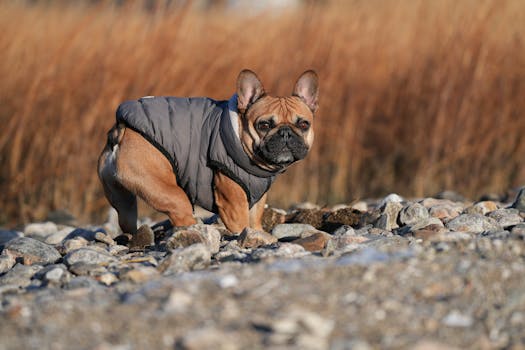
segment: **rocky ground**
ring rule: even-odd
[[[287,349],[494,349],[525,349],[525,189],[509,200],[494,199],[472,203],[451,194],[419,200],[406,200],[394,194],[381,200],[331,208],[320,208],[304,205],[287,211],[267,208],[264,219],[265,232],[248,230],[235,237],[219,223],[199,224],[191,227],[174,229],[166,223],[143,225],[135,237],[119,235],[114,223],[109,222],[100,227],[78,227],[51,222],[30,224],[20,231],[0,230],[0,349],[251,349],[264,348]]]

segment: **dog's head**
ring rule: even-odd
[[[312,145],[314,137],[314,114],[318,106],[318,78],[316,73],[311,70],[304,72],[297,81],[291,96],[285,97],[273,97],[266,94],[262,84],[254,72],[247,70],[242,70],[239,75],[237,82],[237,106],[240,117],[239,134],[244,150],[253,161],[261,168],[273,171],[281,170],[293,163],[304,158]]]

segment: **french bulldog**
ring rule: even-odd
[[[297,80],[291,96],[275,97],[268,95],[256,74],[249,70],[242,70],[238,77],[235,95],[227,101],[218,101],[203,97],[182,98],[178,97],[147,97],[122,103],[117,110],[116,123],[108,133],[107,142],[98,160],[98,174],[109,202],[117,211],[120,228],[126,233],[137,234],[137,195],[154,209],[167,215],[174,226],[188,226],[196,223],[193,213],[193,206],[198,205],[219,214],[226,228],[233,233],[239,233],[246,227],[262,230],[261,222],[268,190],[276,176],[297,161],[305,158],[314,141],[314,114],[318,108],[318,75],[312,70],[305,71]]]

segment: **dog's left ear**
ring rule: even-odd
[[[318,77],[315,71],[311,70],[307,70],[298,78],[292,95],[300,97],[306,104],[312,112],[316,111],[318,107]]]
[[[238,108],[239,112],[244,113],[249,106],[265,94],[264,88],[261,82],[257,76],[252,70],[244,69],[239,75],[237,81],[237,100]]]

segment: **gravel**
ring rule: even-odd
[[[438,349],[521,348],[525,342],[525,228],[522,190],[512,204],[489,201],[471,203],[450,193],[439,194],[441,198],[407,199],[394,195],[374,201],[368,199],[362,212],[345,205],[329,208],[301,204],[287,211],[270,207],[265,212],[267,232],[247,229],[239,236],[232,235],[219,223],[172,229],[167,225],[142,226],[140,238],[117,237],[112,223],[104,223],[99,227],[71,227],[49,222],[28,224],[23,231],[0,230],[0,349],[141,349],[204,349],[284,348],[289,349]]]

